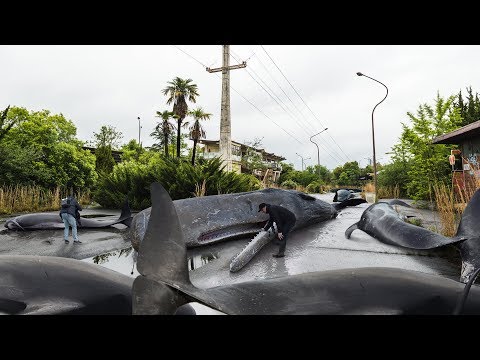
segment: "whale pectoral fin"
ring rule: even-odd
[[[358,223],[356,223],[352,225],[345,231],[345,236],[348,240],[350,238],[351,234],[354,230],[359,229],[358,227]]]

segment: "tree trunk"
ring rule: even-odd
[[[168,135],[165,135],[164,138],[164,147],[165,155],[168,159]]]
[[[177,153],[176,155],[178,159],[180,156],[180,150],[181,138],[180,136],[181,130],[180,130],[183,119],[184,118],[179,118],[177,121],[178,126],[177,127]]]
[[[195,164],[196,147],[196,145],[198,140],[196,139],[194,139],[193,149],[192,158],[192,166],[196,165]]]

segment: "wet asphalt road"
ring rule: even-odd
[[[65,244],[63,240],[63,229],[57,230],[12,231],[4,227],[5,220],[14,216],[0,216],[0,255],[34,255],[66,257],[78,259],[83,259],[124,248],[129,246],[128,231],[128,227],[122,224],[116,224],[110,227],[95,229],[85,229],[79,228],[78,233],[79,239],[84,244],[74,245],[72,241],[71,229],[69,236],[70,244]],[[85,209],[81,213],[82,216],[95,216],[96,219],[103,220],[110,220],[119,218],[121,210]],[[58,210],[46,213],[58,214]]]
[[[461,266],[460,257],[453,247],[424,251],[406,249],[380,243],[369,235],[359,230],[354,231],[350,239],[345,239],[344,232],[348,227],[359,220],[362,213],[370,204],[362,204],[355,207],[349,207],[341,211],[337,218],[291,233],[288,239],[285,258],[276,259],[271,256],[279,249],[272,243],[265,246],[243,269],[236,273],[230,273],[229,266],[231,259],[247,245],[249,239],[241,239],[188,250],[191,282],[199,288],[207,288],[230,283],[237,283],[252,280],[284,276],[308,272],[347,268],[372,267],[392,267],[412,270],[441,275],[458,280]],[[131,249],[128,228],[121,224],[102,229],[79,229],[79,237],[83,245],[63,244],[63,230],[43,230],[22,232],[7,230],[0,231],[0,254],[22,254],[70,257],[98,264],[133,277],[138,275],[133,262],[134,253]],[[397,206],[398,211],[421,218],[424,227],[432,229],[440,225],[435,212],[421,209],[413,209]],[[117,218],[121,211],[84,209],[81,216],[97,214],[106,215],[96,219],[106,219]],[[313,195],[332,204],[333,193]],[[0,218],[0,229],[8,216]]]
[[[412,250],[383,244],[360,230],[355,230],[349,240],[343,234],[348,227],[359,220],[362,213],[370,204],[365,203],[354,207],[349,207],[341,211],[337,218],[291,233],[287,242],[286,257],[278,259],[271,256],[279,249],[272,243],[266,245],[239,273],[230,273],[229,268],[230,260],[247,245],[248,240],[237,240],[189,250],[190,257],[216,257],[204,265],[190,272],[192,283],[198,287],[207,288],[225,284],[318,271],[348,268],[371,267],[392,267],[413,270],[433,274],[438,274],[458,280],[460,273],[461,260],[455,249],[451,247],[435,250]],[[398,211],[418,217],[426,228],[439,226],[439,220],[432,211],[397,207]],[[333,198],[333,194],[322,194],[314,196],[331,203]]]

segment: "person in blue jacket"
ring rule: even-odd
[[[78,202],[73,196],[69,196],[69,197],[62,199],[61,209],[59,214],[63,221],[65,225],[64,234],[64,240],[66,244],[70,244],[68,239],[69,235],[69,227],[72,226],[72,235],[74,244],[81,244],[82,242],[78,240],[77,227],[77,213],[79,216],[79,211],[82,211],[82,208]]]

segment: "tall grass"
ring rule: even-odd
[[[454,194],[451,187],[441,183],[437,183],[433,185],[435,197],[435,202],[438,213],[440,218],[441,228],[441,233],[446,236],[451,237],[455,235],[459,220],[463,211],[463,206],[459,206],[455,203]]]
[[[398,199],[400,196],[400,188],[398,184],[394,186],[385,186],[379,187],[378,191],[378,195],[379,199],[386,198],[391,198]]]
[[[386,198],[391,198],[398,199],[400,196],[400,188],[398,184],[394,186],[379,186],[378,189],[378,197],[379,199]],[[374,183],[366,183],[363,187],[363,193],[368,192],[374,193],[375,191],[375,187]]]
[[[436,207],[439,213],[442,228],[441,232],[443,235],[451,237],[455,235],[461,217],[468,203],[478,188],[480,190],[480,182],[477,178],[474,182],[470,183],[469,186],[465,186],[465,189],[458,188],[454,189],[450,186],[443,184],[434,183],[433,188],[435,196],[435,201]]]
[[[38,186],[21,186],[17,185],[13,186],[0,187],[0,214],[8,214],[24,212],[28,212],[51,211],[60,209],[60,200],[73,192],[59,187],[52,190],[45,189]],[[91,201],[89,190],[84,192],[79,191],[75,195],[80,204],[89,204]]]
[[[206,181],[205,178],[200,186],[197,182],[195,185],[195,192],[192,194],[196,197],[201,197],[205,196],[206,192]]]

